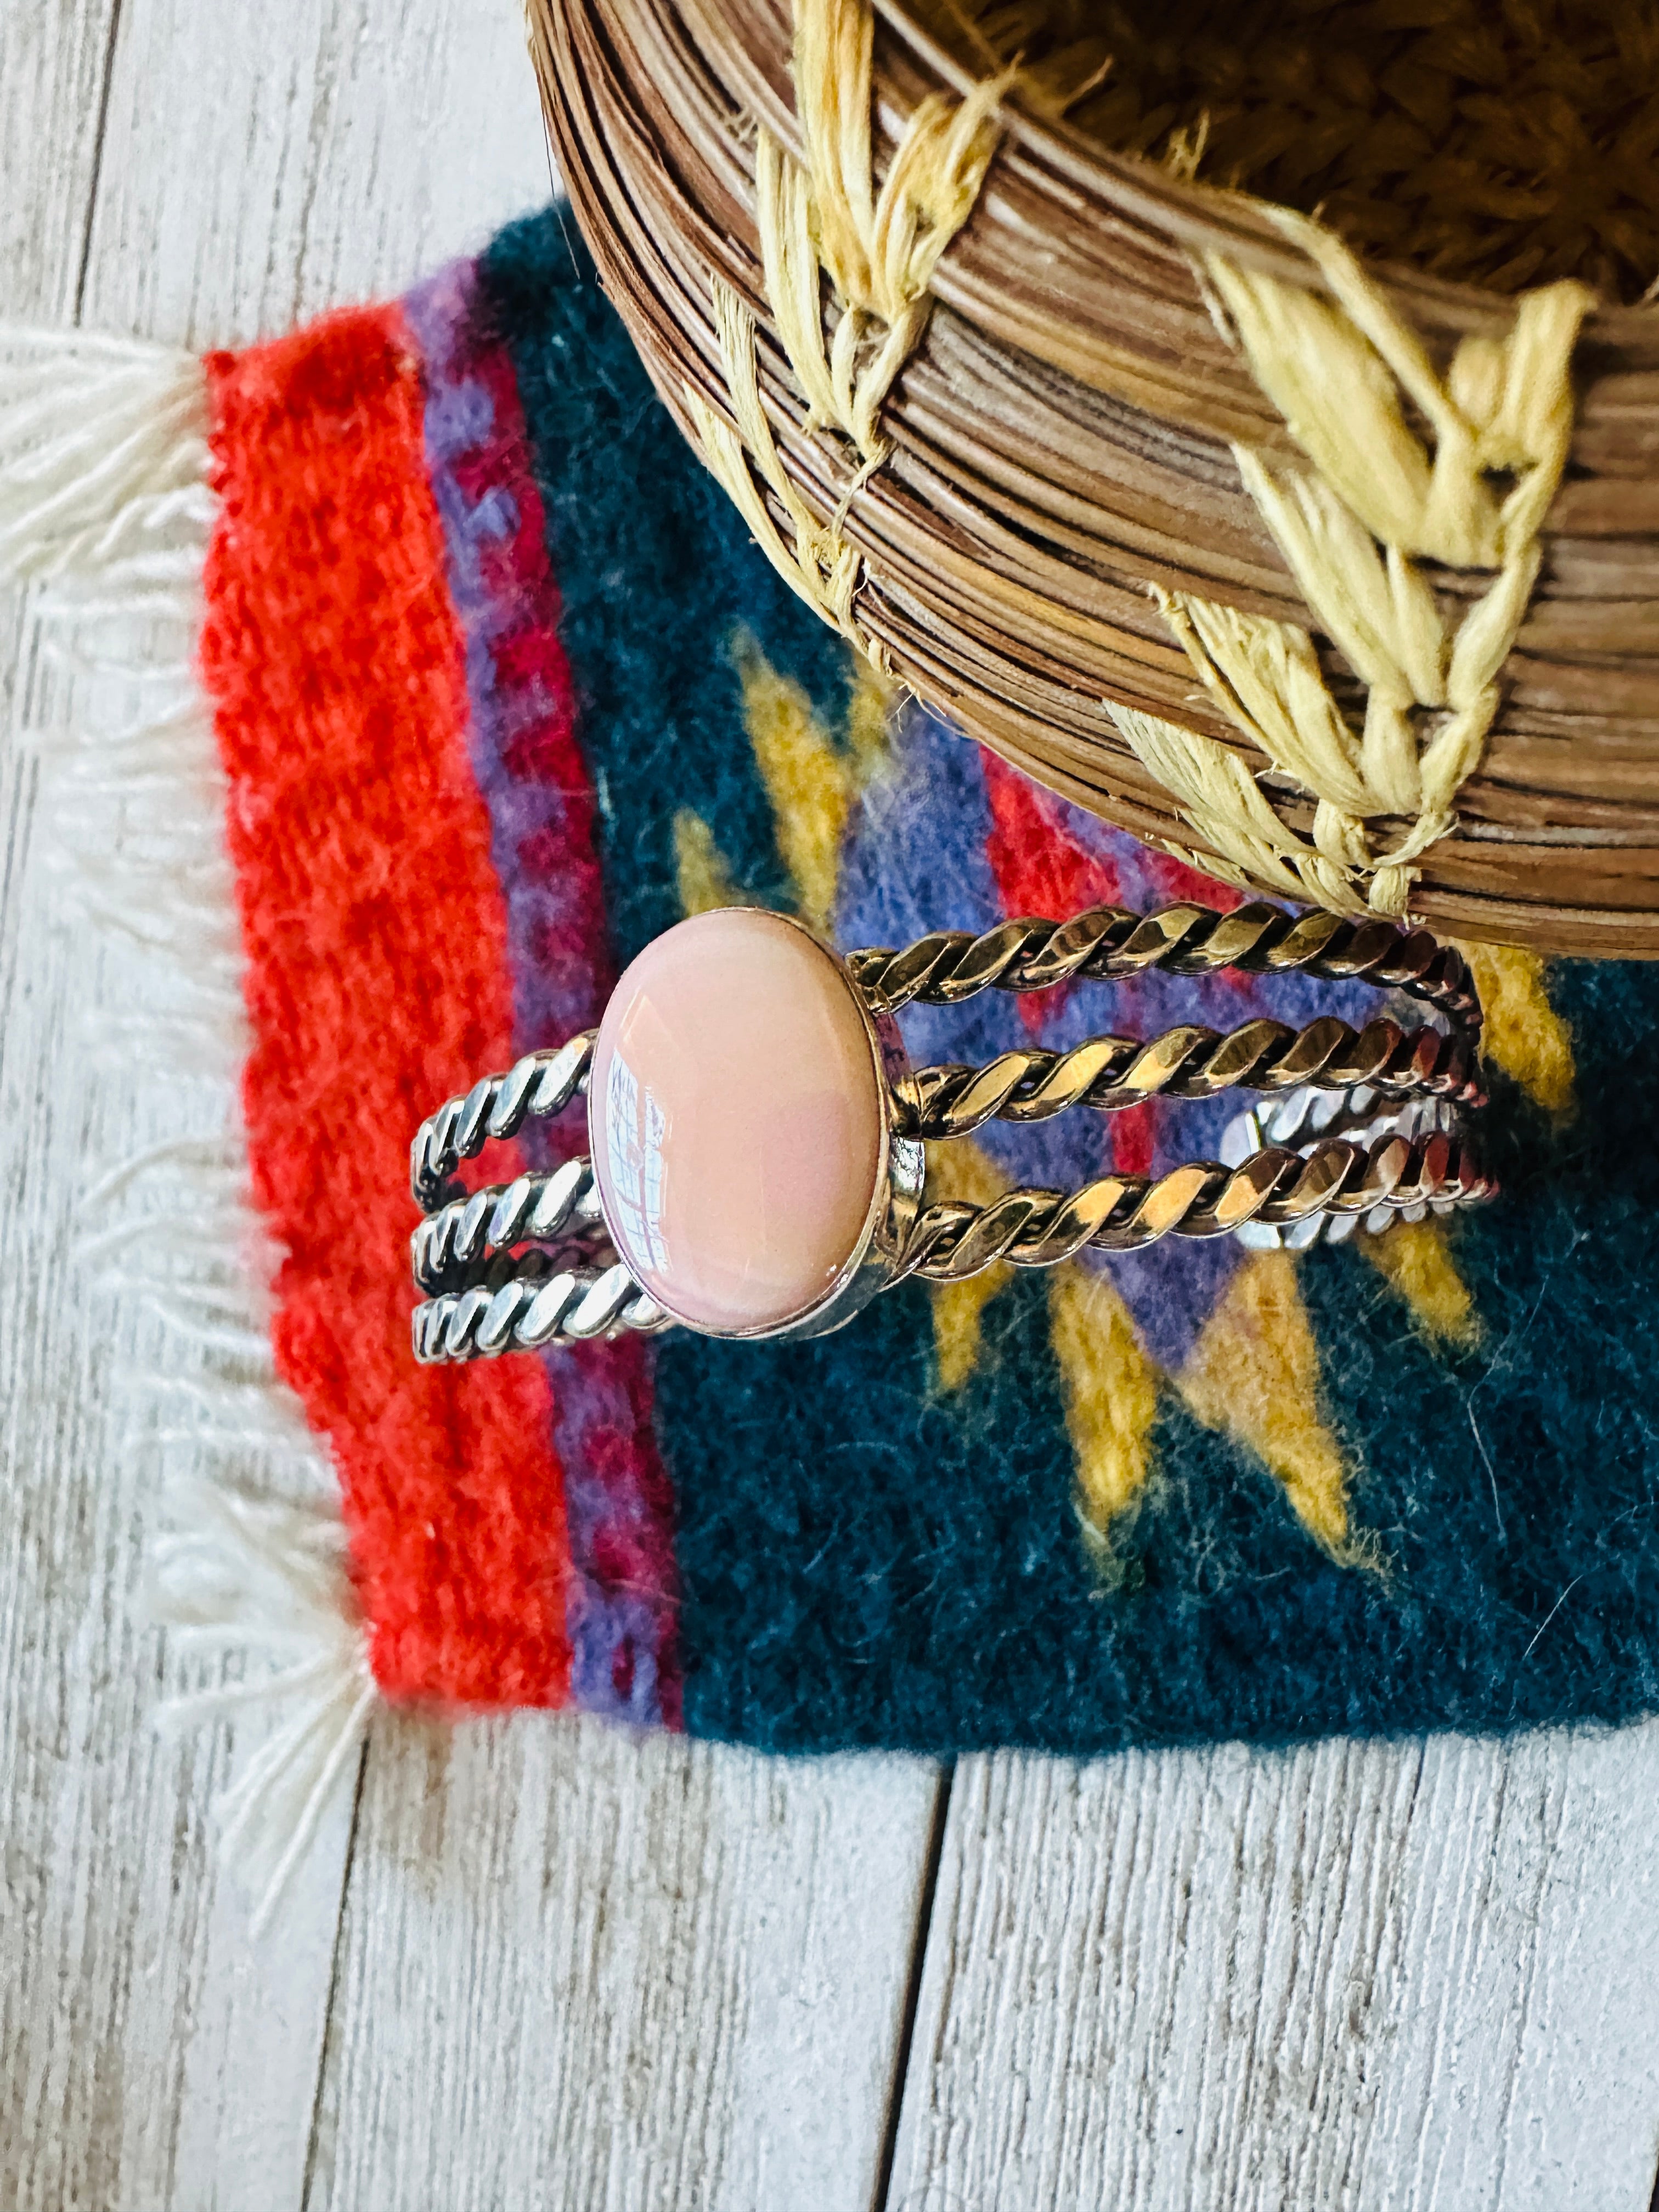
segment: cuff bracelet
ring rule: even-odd
[[[956,1281],[996,1263],[1048,1267],[1092,1248],[1129,1252],[1169,1235],[1295,1243],[1480,1203],[1495,1193],[1468,1147],[1462,1115],[1484,1103],[1479,1063],[1480,1010],[1462,956],[1423,931],[1252,903],[1228,914],[1183,902],[1144,916],[1099,907],[1066,921],[1014,919],[980,935],[938,932],[902,949],[837,953],[791,918],[750,908],[721,908],[678,924],[647,947],[620,980],[598,1028],[483,1079],[424,1122],[412,1146],[416,1358],[429,1363],[681,1325],[718,1337],[799,1339],[839,1328],[876,1293],[910,1277]],[[1182,974],[1300,972],[1406,993],[1429,1011],[1421,1027],[1381,1014],[1358,1029],[1331,1015],[1298,1029],[1257,1018],[1226,1032],[1184,1024],[1149,1040],[1102,1035],[1068,1050],[1013,1049],[982,1066],[909,1066],[895,1016],[908,1003],[957,1004],[988,989],[1033,992],[1076,979],[1127,980],[1153,968]],[[1014,1188],[987,1206],[927,1197],[925,1145],[968,1135],[990,1121],[1033,1121],[1079,1108],[1111,1113],[1154,1097],[1205,1099],[1231,1090],[1266,1095],[1229,1128],[1224,1161],[1194,1161],[1157,1176],[1109,1173],[1073,1191]],[[588,1152],[553,1170],[468,1194],[455,1181],[460,1162],[565,1109],[586,1097]]]

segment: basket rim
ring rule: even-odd
[[[893,399],[889,453],[852,501],[802,408],[755,244],[756,126],[799,163],[804,153],[792,68],[791,0],[532,0],[550,121],[576,210],[668,410],[708,453],[787,583],[799,569],[808,602],[1006,759],[1139,836],[1210,857],[1232,849],[1189,817],[1180,759],[1174,784],[1117,724],[1118,706],[1266,774],[1258,753],[1155,609],[1159,581],[1185,605],[1239,606],[1236,578],[1187,518],[1194,487],[1255,569],[1246,613],[1307,628],[1305,594],[1277,559],[1255,495],[1225,466],[1228,449],[1274,452],[1283,419],[1218,319],[1203,268],[1237,263],[1234,242],[1292,291],[1329,293],[1325,270],[1268,201],[1186,183],[1146,157],[1121,157],[1009,101],[998,114],[1000,149],[974,212],[932,275],[936,312]],[[1605,310],[1579,357],[1575,475],[1559,488],[1563,513],[1492,730],[1448,830],[1431,837],[1412,908],[1464,934],[1570,951],[1659,954],[1659,818],[1647,772],[1659,733],[1651,676],[1659,661],[1659,594],[1652,588],[1659,491],[1650,435],[1659,406],[1659,312]],[[861,0],[876,19],[872,155],[890,159],[922,100],[984,88],[971,57],[958,67],[912,21],[908,0]],[[1516,298],[1401,270],[1395,292],[1377,255],[1364,268],[1437,352],[1471,331],[1507,338]],[[974,383],[979,356],[1045,364],[1054,386],[1032,430],[1039,478],[988,468],[1006,396]],[[790,497],[772,491],[780,471],[859,562],[859,616],[830,603],[817,540],[789,547]],[[1077,439],[1087,476],[1075,516],[1043,495]],[[1298,854],[1310,839],[1319,792],[1272,801]],[[1578,642],[1575,618],[1583,605],[1620,617]],[[732,428],[745,374],[755,422]],[[957,400],[968,408],[961,436],[939,440]],[[1068,314],[1080,336],[1074,365],[1060,347]],[[1115,331],[1099,307],[1133,301]]]
[[[1018,82],[1000,106],[1004,137],[1076,187],[1102,198],[1116,211],[1196,252],[1218,251],[1285,281],[1328,294],[1325,273],[1286,240],[1272,218],[1276,204],[1255,194],[1176,178],[1161,163],[1144,155],[1110,152],[1063,120],[1039,117],[1020,103]],[[1514,313],[1514,295],[1476,284],[1435,276],[1404,262],[1358,256],[1365,268],[1416,307],[1431,324],[1461,333],[1509,322]],[[1627,369],[1659,368],[1659,295],[1633,304],[1609,301],[1599,295],[1583,325],[1583,340],[1617,349]],[[902,0],[869,0],[876,17],[924,70],[962,98],[979,82],[923,29]]]

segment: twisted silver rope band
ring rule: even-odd
[[[625,1333],[657,1334],[673,1323],[619,1261],[602,1269],[567,1266],[548,1274],[529,1267],[501,1281],[444,1293],[416,1307],[410,1329],[416,1359],[423,1364],[497,1356],[504,1352],[616,1337]]]
[[[515,1137],[527,1118],[556,1115],[584,1090],[597,1030],[579,1034],[557,1048],[526,1054],[507,1073],[483,1078],[465,1095],[452,1097],[422,1123],[411,1145],[410,1180],[412,1194],[423,1212],[431,1213],[451,1196],[448,1186],[461,1160],[475,1157],[487,1140]]]
[[[1424,1204],[1441,1212],[1482,1202],[1497,1191],[1455,1133],[1438,1131],[1417,1139],[1392,1135],[1368,1146],[1340,1138],[1323,1140],[1305,1155],[1280,1146],[1264,1149],[1231,1170],[1217,1163],[1192,1162],[1155,1179],[1129,1175],[1106,1176],[1072,1194],[1017,1188],[983,1207],[964,1200],[939,1201],[923,1208],[913,1223],[898,1260],[895,1281],[914,1274],[933,1281],[962,1280],[1002,1260],[1019,1267],[1047,1267],[1073,1257],[1089,1244],[1108,1251],[1138,1250],[1167,1235],[1202,1237],[1223,1235],[1254,1220],[1280,1227],[1322,1213],[1365,1213],[1383,1204],[1397,1209]]]
[[[1192,1163],[1157,1179],[1129,1176],[1105,1176],[1073,1194],[1018,1188],[983,1207],[953,1200],[926,1206],[911,1227],[891,1280],[960,1281],[1001,1261],[1024,1268],[1059,1264],[1090,1245],[1114,1252],[1140,1249],[1166,1235],[1200,1237],[1224,1235],[1251,1221],[1280,1228],[1323,1216],[1355,1216],[1425,1207],[1442,1212],[1483,1202],[1497,1190],[1455,1133],[1440,1130],[1421,1138],[1385,1137],[1370,1144],[1328,1139],[1302,1153],[1279,1147],[1265,1148],[1231,1171],[1217,1163]],[[415,1354],[425,1364],[636,1332],[654,1334],[673,1324],[619,1262],[604,1270],[568,1266],[550,1273],[531,1264],[499,1281],[446,1292],[418,1306],[412,1319]]]
[[[1271,1146],[1289,1147],[1307,1156],[1322,1138],[1341,1137],[1370,1148],[1380,1138],[1395,1135],[1421,1139],[1437,1131],[1456,1132],[1456,1109],[1444,1101],[1420,1097],[1389,1100],[1364,1087],[1341,1095],[1304,1089],[1279,1098],[1265,1097],[1243,1109],[1224,1130],[1218,1150],[1222,1164],[1231,1167]],[[1306,1249],[1319,1243],[1340,1243],[1361,1228],[1378,1236],[1401,1222],[1421,1221],[1432,1209],[1425,1201],[1395,1208],[1384,1201],[1367,1214],[1334,1212],[1311,1216],[1281,1228],[1258,1220],[1242,1226],[1236,1233],[1241,1243],[1252,1249]],[[1443,1199],[1437,1211],[1451,1210]]]
[[[1011,919],[975,937],[965,932],[933,932],[902,949],[870,948],[848,954],[848,965],[863,991],[889,1012],[913,1002],[956,1004],[990,988],[1017,992],[1037,991],[1072,980],[1123,980],[1157,968],[1189,975],[1232,969],[1251,974],[1304,972],[1326,981],[1358,981],[1407,993],[1437,1008],[1461,1030],[1478,1033],[1481,1012],[1462,957],[1424,930],[1405,929],[1384,919],[1354,920],[1321,912],[1298,915],[1257,901],[1225,914],[1191,903],[1176,903],[1144,916],[1109,906],[1092,908],[1063,923],[1036,918]]]
[[[443,1291],[459,1270],[475,1270],[520,1243],[555,1244],[599,1239],[609,1248],[590,1160],[582,1157],[568,1160],[553,1172],[523,1175],[509,1185],[494,1185],[453,1200],[422,1218],[410,1239],[415,1279],[424,1291]]]
[[[1079,1105],[1114,1112],[1156,1096],[1200,1100],[1236,1087],[1277,1093],[1307,1086],[1343,1092],[1364,1085],[1390,1096],[1423,1095],[1471,1107],[1486,1103],[1467,1033],[1407,1029],[1383,1016],[1357,1030],[1335,1017],[1322,1017],[1299,1030],[1269,1018],[1255,1018],[1227,1033],[1185,1024],[1148,1042],[1115,1036],[1095,1037],[1066,1052],[1031,1048],[1010,1050],[980,1068],[945,1064],[918,1070],[904,1089],[915,1119],[908,1133],[935,1140],[966,1135],[994,1118],[1019,1123],[1049,1119]]]

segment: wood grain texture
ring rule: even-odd
[[[491,1727],[385,1726],[374,1738],[349,1886],[308,2212],[381,2204],[457,2212],[533,2204],[556,2212],[640,2206],[686,2212],[865,2212],[871,2203],[893,2079],[938,1775],[927,1762],[884,1757],[793,1762],[524,1714]]]
[[[90,202],[97,167],[110,45],[118,0],[31,0],[0,9],[0,258],[5,314],[55,324],[73,319],[82,270]]]
[[[1031,2212],[1056,2204],[1109,2204],[1123,2212],[1202,2206],[1265,2212],[1647,2212],[1659,2139],[1659,1875],[1652,1826],[1659,1726],[1610,1735],[1534,1735],[1508,1742],[1329,1743],[1280,1755],[1215,1750],[1119,1758],[1084,1767],[1006,1755],[963,1761],[957,1771],[889,2202],[893,2212]]]
[[[393,294],[449,255],[480,246],[501,222],[545,202],[550,185],[545,140],[514,0],[296,0],[254,21],[228,18],[209,0],[123,0],[85,299],[88,322],[205,347],[277,334],[336,304]]]
[[[9,595],[0,615],[0,1774],[3,1779],[3,1972],[0,1974],[0,2202],[15,2209],[209,2201],[189,2177],[215,2174],[214,2201],[228,2208],[265,2203],[262,2183],[296,2197],[338,1905],[344,1834],[337,1810],[301,1883],[281,1954],[249,1949],[241,1900],[208,1873],[204,1808],[227,1768],[223,1738],[161,1746],[150,1723],[161,1674],[157,1640],[142,1628],[143,1546],[157,1480],[145,1407],[122,1376],[157,1357],[157,1324],[91,1296],[70,1261],[88,1173],[149,1138],[217,1124],[225,1103],[196,1086],[175,1097],[171,1119],[112,1070],[80,1018],[105,988],[122,992],[119,954],[94,960],[43,873],[39,844],[41,761],[19,740],[24,726],[61,732],[90,702],[53,673],[25,604]],[[84,4],[7,10],[0,22],[0,136],[7,185],[0,220],[0,307],[11,315],[69,321],[82,277],[113,15],[107,0]]]

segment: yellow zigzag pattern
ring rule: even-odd
[[[1539,954],[1518,949],[1467,944],[1460,947],[1474,974],[1484,1012],[1484,1052],[1486,1059],[1510,1076],[1539,1105],[1558,1120],[1568,1120],[1576,1109],[1576,1067],[1569,1029],[1550,1003],[1545,983],[1545,963]]]
[[[1478,1340],[1482,1328],[1470,1291],[1460,1275],[1442,1223],[1431,1217],[1419,1223],[1400,1223],[1382,1237],[1362,1236],[1356,1240],[1358,1250],[1407,1304],[1416,1323],[1432,1340],[1467,1346]]]
[[[733,883],[727,863],[719,848],[708,823],[691,809],[678,810],[673,825],[679,905],[684,915],[688,917],[744,902]]]
[[[1549,1001],[1541,957],[1528,951],[1472,944],[1461,946],[1474,975],[1485,1013],[1484,1049],[1486,1060],[1504,1071],[1557,1121],[1568,1120],[1576,1109],[1576,1069],[1570,1031]],[[1479,1340],[1481,1325],[1470,1293],[1457,1269],[1443,1223],[1432,1219],[1398,1226],[1384,1237],[1358,1238],[1358,1248],[1408,1305],[1415,1322],[1434,1340],[1466,1345]]]
[[[1157,1370],[1139,1344],[1126,1308],[1108,1278],[1073,1263],[1054,1271],[1048,1283],[1051,1340],[1060,1370],[1062,1398],[1074,1462],[1076,1506],[1085,1541],[1103,1564],[1109,1559],[1111,1524],[1136,1504],[1151,1473],[1150,1437],[1158,1411]],[[963,1387],[979,1363],[985,1306],[1013,1279],[1015,1271],[1005,1262],[963,1282],[935,1286],[933,1308],[938,1386],[946,1395]],[[976,1144],[960,1140],[930,1150],[929,1188],[943,1196],[989,1205],[1006,1187],[1006,1179]]]
[[[1158,1407],[1158,1370],[1139,1342],[1127,1309],[1108,1278],[1072,1262],[1055,1270],[1049,1283],[1050,1328],[1074,1460],[1076,1508],[1085,1545],[1100,1566],[1110,1569],[1112,1525],[1136,1504],[1152,1475],[1151,1437]]]
[[[804,688],[772,668],[751,636],[740,633],[732,646],[740,684],[746,732],[773,810],[779,849],[790,875],[800,917],[815,929],[827,930],[836,902],[842,845],[852,803],[884,755],[886,723],[895,692],[892,684],[866,662],[858,663],[842,744],[817,714]],[[674,834],[681,908],[688,915],[743,902],[748,895],[734,881],[708,823],[691,809],[681,809],[675,817]]]
[[[1251,1448],[1279,1479],[1304,1526],[1334,1556],[1357,1559],[1367,1554],[1352,1538],[1346,1505],[1347,1476],[1343,1454],[1320,1413],[1317,1349],[1289,1254],[1255,1255],[1236,1278],[1176,1382],[1197,1417]],[[1541,958],[1531,952],[1480,945],[1465,946],[1486,1010],[1485,1054],[1552,1115],[1563,1119],[1573,1111],[1576,1073],[1569,1031],[1548,1000]],[[1417,1324],[1434,1340],[1466,1344],[1479,1338],[1480,1321],[1440,1223],[1433,1218],[1357,1240],[1358,1249],[1407,1304]]]
[[[854,798],[884,752],[886,717],[891,701],[891,687],[868,663],[860,662],[848,712],[846,750],[836,744],[800,685],[774,671],[751,640],[742,639],[736,648],[747,732],[773,807],[780,849],[796,890],[800,917],[815,929],[826,929],[834,912],[843,836]]]
[[[1350,1541],[1346,1458],[1322,1415],[1318,1349],[1289,1253],[1282,1251],[1253,1253],[1236,1275],[1176,1381],[1183,1400],[1200,1421],[1249,1448],[1278,1479],[1304,1527],[1333,1557],[1354,1564],[1359,1555]]]
[[[986,1304],[1013,1279],[1014,1269],[1002,1262],[961,1282],[934,1285],[932,1304],[938,1386],[946,1395],[963,1387],[977,1366],[981,1347],[981,1318]],[[969,1139],[928,1146],[927,1187],[930,1194],[988,1206],[1007,1188],[1006,1180],[982,1150]]]

